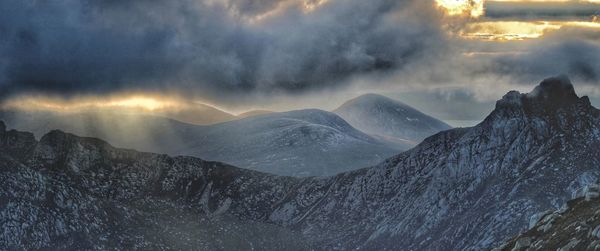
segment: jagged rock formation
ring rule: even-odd
[[[439,120],[425,114],[403,103],[381,95],[373,94],[366,94],[346,102],[341,106],[333,111],[347,121],[356,128],[370,134],[379,136],[389,140],[393,140],[400,142],[416,144],[422,141],[423,139],[441,131],[450,129],[451,127],[445,123]]]
[[[409,144],[399,145],[376,139],[357,130],[333,113],[313,109],[261,115],[209,126],[198,126],[160,117],[135,114],[111,113],[80,113],[76,114],[44,113],[8,113],[0,114],[0,118],[7,120],[12,127],[31,131],[40,137],[50,130],[57,129],[83,136],[101,138],[117,146],[173,155],[185,155],[229,163],[244,168],[281,175],[300,176],[318,176],[331,175],[376,164],[391,156],[409,148]]]
[[[530,220],[536,213],[560,207],[580,188],[595,183],[600,172],[600,111],[591,106],[587,98],[576,96],[568,79],[552,78],[543,81],[531,94],[509,93],[497,102],[497,107],[482,123],[472,128],[453,129],[436,134],[414,148],[389,159],[374,167],[322,178],[289,178],[272,176],[187,157],[172,157],[116,149],[99,140],[81,138],[54,131],[35,143],[29,134],[2,146],[0,153],[2,202],[0,213],[8,220],[0,223],[4,233],[0,239],[0,244],[29,249],[78,245],[127,248],[168,247],[172,238],[186,247],[196,244],[184,241],[211,231],[196,224],[196,218],[212,222],[228,230],[216,236],[238,240],[248,225],[271,230],[250,229],[257,241],[251,243],[258,249],[272,248],[274,239],[298,236],[292,247],[326,250],[366,249],[371,250],[481,250],[494,248],[527,228]],[[191,217],[180,220],[172,216],[181,214]],[[189,222],[176,228],[178,222]]]
[[[575,250],[600,250],[600,186],[593,185],[585,188],[583,192],[576,199],[569,201],[561,210],[543,212],[538,215],[529,230],[512,239],[508,242],[495,250],[517,251],[534,250],[558,250],[562,251]]]

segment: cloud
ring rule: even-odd
[[[468,98],[455,97],[443,107],[445,117],[461,117],[462,107],[493,101],[510,89],[528,90],[544,78],[562,73],[570,75],[577,87],[597,88],[600,71],[600,36],[596,29],[569,27],[546,33],[539,39],[507,43],[468,40],[448,34],[464,28],[469,22],[505,17],[484,17],[476,20],[445,17],[436,9],[433,1],[400,0],[241,0],[119,1],[66,0],[62,1],[26,1],[9,0],[0,2],[0,63],[0,97],[22,94],[64,95],[106,95],[124,92],[172,93],[176,96],[194,97],[232,110],[241,111],[249,107],[276,110],[309,107],[333,107],[349,98],[367,92],[430,91],[439,88],[457,88],[469,94]],[[507,16],[524,20],[529,18],[515,12]],[[469,118],[476,116],[477,111],[469,112]]]
[[[546,20],[583,19],[588,19],[592,16],[600,14],[600,6],[596,3],[572,1],[560,2],[505,2],[489,1],[485,3],[486,15],[485,13],[486,18],[495,19],[541,20],[540,19]]]
[[[9,0],[0,2],[0,64],[0,96],[31,92],[67,95],[109,93],[123,91],[156,91],[167,90],[190,95],[204,95],[226,99],[249,93],[267,93],[275,92],[292,93],[331,88],[342,85],[348,77],[358,74],[399,70],[412,62],[433,55],[444,47],[444,35],[431,4],[413,0],[335,1],[309,1],[308,4],[323,3],[317,8],[307,12],[304,1],[280,0],[228,0],[138,1],[32,1]]]
[[[560,73],[567,74],[577,82],[597,84],[600,79],[600,47],[592,43],[581,41],[573,40],[554,45],[538,47],[534,49],[529,53],[525,55],[514,57],[504,57],[497,60],[500,69],[505,73],[514,75],[526,80],[531,78],[537,79],[541,76],[551,76]]]

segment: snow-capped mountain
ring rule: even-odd
[[[425,138],[441,131],[450,129],[451,127],[445,123],[439,120],[425,114],[401,102],[381,95],[373,94],[366,94],[348,101],[335,110],[334,112],[350,123],[354,127],[369,134],[378,135],[385,138],[402,142],[411,142],[415,144],[419,143]]]
[[[274,233],[280,233],[284,241],[297,236],[291,249],[344,250],[355,249],[380,250],[483,250],[498,246],[525,229],[538,212],[560,207],[581,188],[596,183],[600,170],[600,111],[591,106],[587,97],[578,97],[568,79],[559,77],[545,80],[529,94],[510,92],[497,102],[496,109],[480,124],[474,127],[448,130],[429,137],[416,147],[389,159],[376,166],[329,177],[295,178],[273,176],[189,157],[174,157],[116,149],[99,140],[78,137],[57,131],[50,132],[37,143],[31,134],[0,130],[1,197],[7,202],[0,205],[1,229],[0,245],[28,249],[49,247],[145,249],[169,246],[174,243],[183,248],[196,244],[195,234],[202,244],[224,243],[223,238],[260,249],[273,247]],[[216,235],[213,229],[197,222],[209,221],[226,229]],[[253,240],[242,239],[238,232],[252,231]],[[211,233],[215,240],[207,240],[202,233]]]
[[[300,110],[282,113],[273,113],[207,126],[192,125],[161,117],[136,114],[112,113],[76,113],[78,114],[5,112],[1,116],[11,127],[33,132],[39,137],[50,130],[57,129],[83,136],[101,138],[117,146],[153,152],[200,157],[204,159],[225,162],[245,168],[282,175],[302,176],[329,175],[373,165],[410,147],[407,145],[390,144],[385,141],[378,140],[355,129],[335,114],[319,110]]]
[[[336,174],[342,172],[376,164],[391,156],[409,148],[408,144],[398,147],[373,138],[355,129],[335,114],[314,109],[287,112],[266,114],[207,127],[194,134],[192,142],[176,152],[177,154],[195,156],[211,160],[216,160],[255,170],[281,175],[302,176],[320,176]]]

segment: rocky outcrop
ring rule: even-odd
[[[600,200],[599,198],[600,186],[596,185],[590,185],[581,190],[577,195],[577,197],[569,202],[559,210],[543,213],[531,228],[494,250],[518,251],[533,250],[558,250],[562,251],[575,250],[596,250],[600,249]]]

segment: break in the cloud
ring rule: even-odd
[[[331,107],[354,94],[376,91],[383,92],[404,89],[426,91],[443,87],[465,90],[473,96],[464,102],[488,102],[510,89],[533,85],[545,77],[564,73],[570,75],[576,84],[586,86],[593,94],[600,77],[600,46],[599,27],[593,27],[596,4],[579,2],[563,3],[505,3],[477,0],[453,1],[385,0],[242,0],[114,1],[71,0],[57,1],[8,0],[0,2],[0,65],[0,97],[20,94],[65,95],[100,95],[118,93],[159,93],[167,91],[177,96],[189,95],[240,111],[235,105],[257,108],[273,109],[294,108],[294,105],[282,106],[288,100],[308,106]],[[503,33],[498,36],[520,38],[510,42],[489,39],[490,34]],[[317,95],[326,95],[328,104],[313,103],[323,99]],[[488,27],[472,27],[486,22],[493,23]],[[498,21],[518,24],[500,26]],[[445,2],[446,15],[440,6],[439,2]],[[290,99],[286,94],[301,94]],[[546,17],[558,23],[546,23]],[[553,5],[568,6],[561,9]]]
[[[244,0],[120,1],[34,1],[8,0],[0,2],[0,54],[0,90],[3,95],[27,92],[53,93],[62,95],[107,93],[122,91],[147,91],[168,90],[185,94],[211,95],[225,98],[251,92],[294,92],[335,86],[354,74],[395,70],[421,57],[432,54],[444,46],[444,39],[432,8],[424,8],[419,1],[377,0],[373,1],[275,0],[266,1]]]

